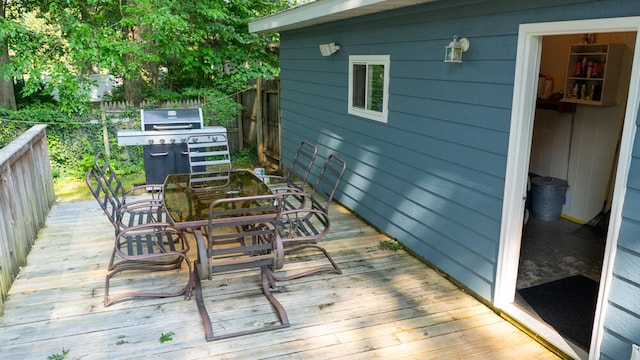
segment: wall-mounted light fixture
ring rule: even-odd
[[[445,48],[445,55],[444,62],[451,63],[462,63],[462,54],[468,50],[470,45],[468,39],[464,37],[457,41],[457,36],[454,36],[452,41]]]
[[[326,57],[331,55],[339,51],[340,50],[340,46],[334,43],[329,43],[325,44],[320,44],[319,46],[322,56]]]

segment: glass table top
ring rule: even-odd
[[[163,193],[165,208],[173,225],[177,227],[195,227],[207,225],[209,217],[209,207],[212,202],[219,199],[273,194],[268,186],[250,171],[241,170],[209,174],[172,174],[167,176],[164,186]]]

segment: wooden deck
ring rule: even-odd
[[[95,201],[57,203],[49,214],[47,222],[10,292],[0,324],[0,357],[4,359],[43,359],[68,350],[67,359],[122,359],[126,358],[195,359],[261,359],[276,358],[299,359],[455,359],[556,359],[554,354],[428,267],[403,251],[380,250],[378,243],[386,238],[338,205],[332,207],[332,232],[324,243],[344,271],[344,275],[322,274],[280,284],[275,294],[287,310],[292,327],[260,334],[206,342],[194,296],[187,302],[181,297],[165,299],[125,299],[106,308],[102,306],[104,278],[113,240],[113,230]],[[275,321],[275,316],[261,292],[257,272],[244,272],[203,281],[203,291],[215,331],[222,332],[241,327],[249,327]],[[158,287],[170,286],[172,281],[182,283],[187,271],[183,270],[151,278],[144,283]],[[137,276],[120,274],[112,284],[114,293],[131,285]],[[284,268],[293,269],[303,263],[291,262]],[[305,266],[321,257],[307,256]],[[170,341],[160,342],[162,335],[172,334]]]

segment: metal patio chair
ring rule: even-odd
[[[276,285],[271,272],[282,267],[284,254],[283,246],[276,229],[282,210],[282,203],[279,197],[272,195],[218,199],[210,204],[209,219],[206,235],[200,230],[195,231],[198,253],[198,258],[195,265],[196,272],[195,283],[196,299],[205,330],[205,336],[207,341],[267,331],[287,327],[289,323],[286,311],[271,292],[271,288]],[[256,327],[246,330],[235,331],[227,334],[214,335],[211,321],[204,302],[200,280],[211,279],[216,274],[246,269],[260,269],[262,291],[277,313],[279,324]]]
[[[285,246],[285,254],[291,254],[309,249],[321,251],[332,265],[309,269],[297,274],[284,276],[274,275],[274,280],[283,281],[302,277],[312,274],[326,271],[341,274],[342,272],[336,263],[329,254],[322,246],[318,245],[318,241],[326,236],[330,228],[329,208],[334,196],[347,168],[346,162],[337,156],[332,154],[327,159],[309,195],[291,187],[289,192],[281,191],[277,193],[284,198],[285,207],[278,228],[279,234]],[[295,198],[298,205],[290,208],[292,201],[285,201],[291,198]]]
[[[150,223],[137,225],[126,228],[117,235],[114,248],[116,256],[112,256],[108,267],[109,271],[106,276],[104,300],[104,306],[107,307],[113,303],[124,298],[135,297],[171,297],[185,294],[185,299],[189,299],[194,283],[194,274],[187,254],[189,247],[186,237],[183,233],[172,228],[166,223]],[[110,297],[110,281],[116,275],[126,271],[149,272],[166,271],[179,269],[183,263],[187,263],[187,280],[185,286],[175,291],[168,291],[159,292],[147,290],[132,290]],[[128,280],[126,288],[130,287]],[[142,277],[139,281],[144,281]]]
[[[99,174],[97,170],[93,168],[89,168],[86,175],[86,182],[92,194],[113,226],[116,239],[124,231],[129,228],[146,224],[152,224],[151,227],[161,223],[166,218],[166,214],[162,202],[154,201],[149,201],[145,202],[141,201],[123,205],[118,201],[116,197],[108,186],[106,179]],[[115,262],[117,251],[117,242],[111,253],[109,262],[108,271],[114,270]]]

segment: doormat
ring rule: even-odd
[[[588,350],[590,344],[599,284],[591,279],[582,275],[577,275],[519,290],[520,294],[537,315],[562,335]]]

